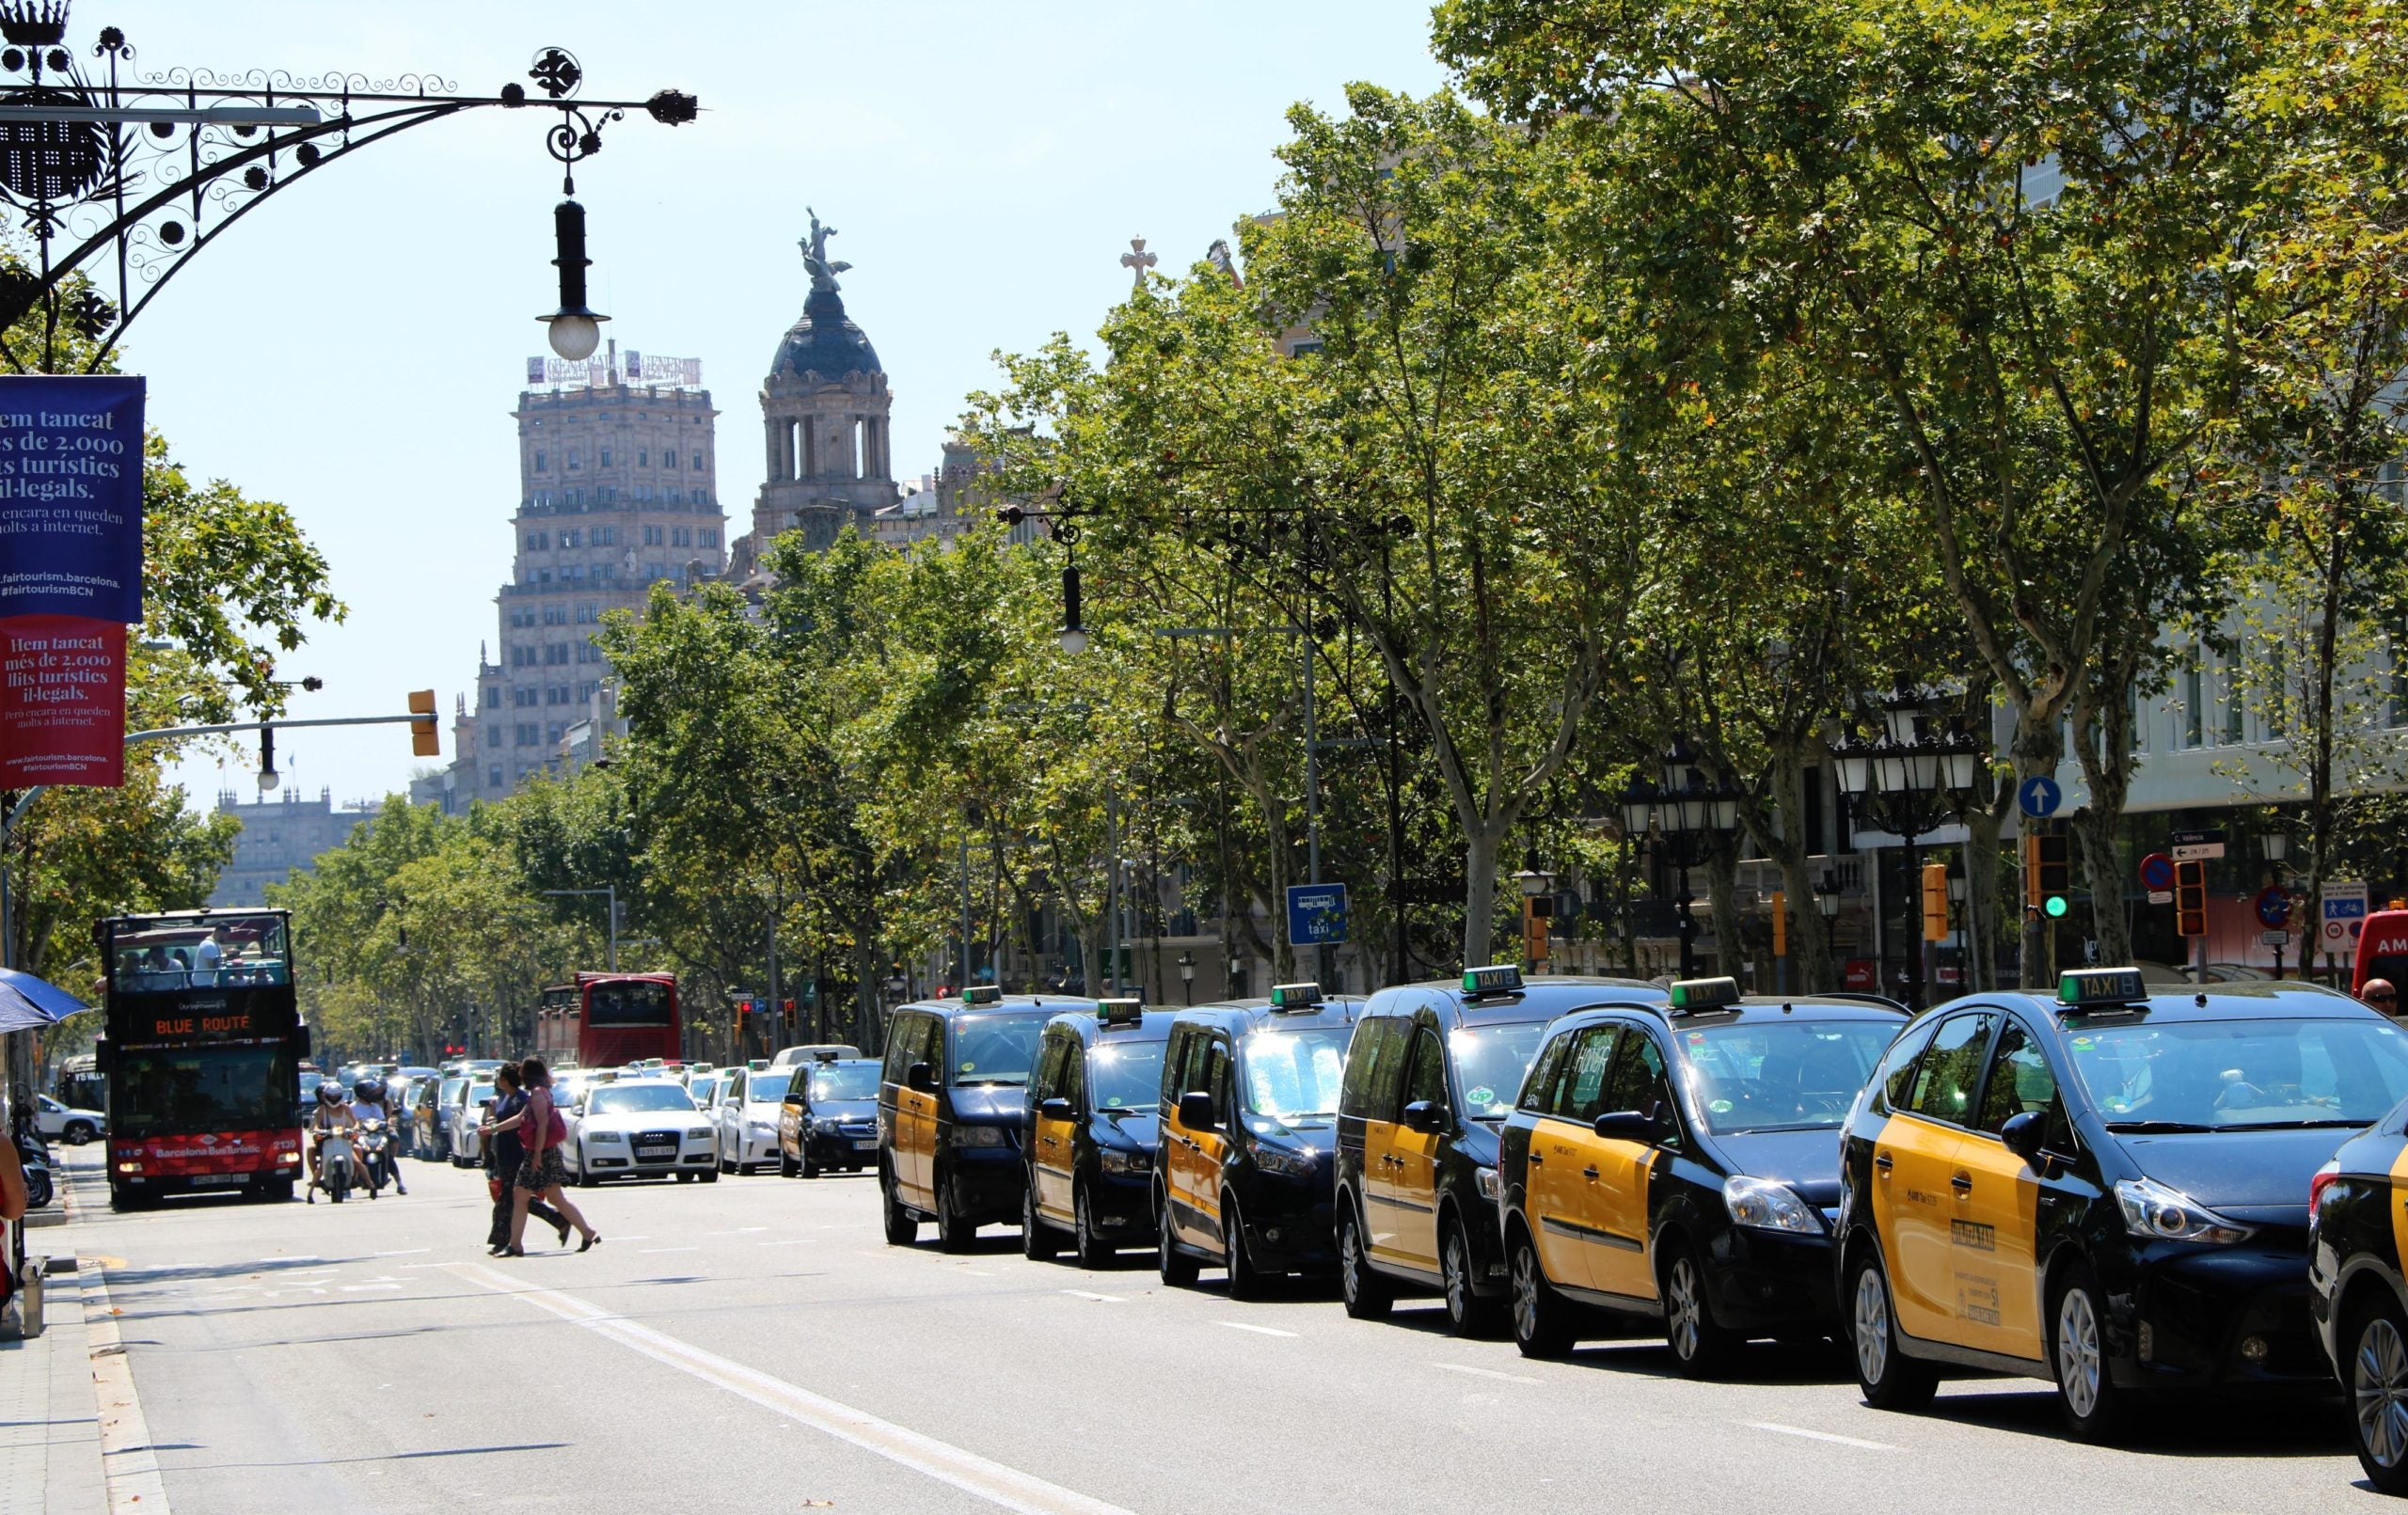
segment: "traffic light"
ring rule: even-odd
[[[2178,933],[2184,938],[2195,939],[2206,936],[2206,886],[2204,862],[2196,860],[2176,862],[2175,897]]]
[[[2052,920],[2064,918],[2069,910],[2069,840],[2062,834],[2028,832],[2023,837],[2023,858],[2027,909]]]
[[[1771,907],[1771,935],[1773,955],[1777,957],[1788,955],[1788,919],[1784,891],[1775,891],[1772,895]]]
[[[1524,897],[1525,956],[1527,961],[1534,970],[1548,961],[1550,956],[1549,923],[1553,912],[1553,900],[1549,895]]]
[[[410,723],[413,755],[424,757],[440,756],[439,735],[436,717],[435,692],[431,689],[410,691],[408,697],[408,709],[414,718]]]
[[[1924,864],[1921,874],[1921,898],[1924,939],[1935,942],[1945,940],[1950,934],[1947,864],[1940,862]]]

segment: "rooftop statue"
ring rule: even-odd
[[[808,239],[800,243],[814,292],[833,292],[840,289],[834,275],[849,270],[852,265],[846,261],[829,260],[826,247],[827,239],[837,234],[837,229],[822,225],[812,208],[805,207],[811,217],[811,231]]]

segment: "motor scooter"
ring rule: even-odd
[[[391,1144],[391,1133],[387,1122],[380,1118],[372,1118],[361,1123],[357,1144],[361,1172],[369,1197],[372,1200],[377,1197],[383,1185],[393,1177]]]
[[[353,1140],[348,1129],[335,1128],[324,1132],[319,1139],[318,1174],[309,1186],[307,1202],[314,1204],[315,1191],[323,1187],[334,1204],[341,1203],[356,1180]]]
[[[15,1138],[25,1184],[28,1209],[39,1209],[48,1207],[55,1195],[52,1159],[44,1141],[37,1130],[20,1129]]]

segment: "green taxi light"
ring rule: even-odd
[[[1318,983],[1306,982],[1275,985],[1270,990],[1270,1007],[1278,1012],[1311,1008],[1319,1005],[1323,1000],[1323,990]]]
[[[1098,1017],[1101,1025],[1108,1028],[1138,1025],[1142,1019],[1143,1001],[1137,998],[1112,998],[1098,1001]]]
[[[1517,991],[1524,987],[1520,967],[1514,964],[1501,964],[1465,969],[1462,981],[1462,992],[1469,997]]]
[[[1002,991],[999,986],[993,985],[968,986],[960,992],[962,1004],[972,1006],[1000,1003],[1002,997]]]
[[[1691,1012],[1725,1007],[1738,1003],[1741,996],[1739,986],[1735,978],[1725,976],[1675,982],[1670,987],[1671,1005],[1675,1011]]]
[[[2137,968],[2069,970],[2061,974],[2056,998],[2061,1005],[2071,1007],[2131,1004],[2147,1001],[2147,993],[2144,977]]]
[[[2045,899],[2043,908],[2046,915],[2052,919],[2063,918],[2068,913],[2069,904],[2066,896],[2052,894]]]

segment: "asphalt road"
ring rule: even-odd
[[[573,1191],[606,1239],[594,1252],[486,1260],[483,1176],[412,1162],[408,1197],[263,1207],[209,1199],[121,1218],[106,1212],[94,1148],[72,1153],[84,1217],[55,1237],[102,1266],[173,1515],[509,1509],[583,1511],[1111,1512],[1684,1510],[1752,1511],[2318,1511],[2396,1508],[2360,1487],[2335,1401],[2289,1409],[2208,1407],[2156,1417],[2136,1449],[2097,1450],[2065,1441],[2045,1385],[1985,1378],[1948,1384],[1932,1413],[1900,1417],[1863,1408],[1837,1351],[1753,1348],[1735,1384],[1679,1381],[1654,1337],[1588,1348],[1561,1365],[1525,1362],[1509,1343],[1450,1339],[1434,1307],[1402,1306],[1387,1323],[1350,1322],[1327,1289],[1301,1287],[1259,1304],[1160,1286],[1147,1254],[1102,1273],[1021,1259],[1015,1232],[994,1230],[966,1257],[882,1244],[872,1180],[748,1178]]]

